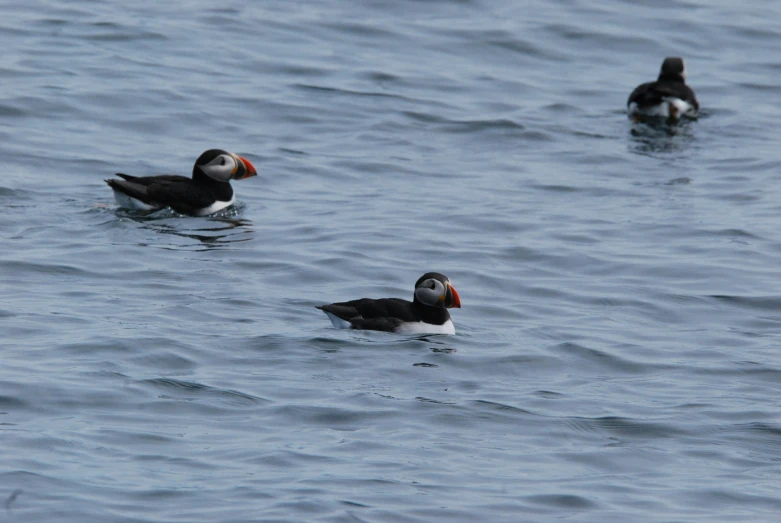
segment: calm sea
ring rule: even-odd
[[[781,513],[781,145],[781,2],[686,0],[235,1],[34,0],[2,4],[0,22],[0,345],[0,520],[14,522],[535,522],[539,521],[648,522],[778,521]],[[189,173],[200,152],[216,146],[247,156],[260,176],[234,184],[238,205],[216,217],[191,218],[164,211],[144,217],[117,210],[104,179],[115,174]],[[361,297],[411,297],[416,278],[432,269],[449,275],[464,305],[452,313],[458,335],[417,337],[335,329],[315,305]],[[633,128],[623,110],[633,87],[654,79],[665,56],[683,56],[703,109],[700,120],[672,129]]]

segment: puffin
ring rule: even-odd
[[[461,307],[460,297],[447,276],[436,272],[428,272],[419,278],[415,284],[413,301],[396,298],[370,299],[366,298],[318,306],[316,308],[323,311],[330,319],[334,327],[381,331],[405,334],[455,334],[455,329],[447,309]]]
[[[699,108],[699,104],[693,90],[685,83],[686,75],[684,60],[679,57],[666,57],[662,64],[658,79],[653,82],[644,83],[634,88],[627,101],[627,110],[630,117],[635,121],[642,121],[650,117],[657,117],[666,118],[672,121],[678,121],[681,117],[696,118]]]
[[[112,188],[117,203],[120,207],[134,210],[153,211],[168,207],[179,213],[196,216],[206,216],[226,208],[234,203],[234,193],[229,181],[244,179],[258,174],[250,161],[236,154],[220,149],[211,149],[202,153],[195,162],[192,173],[192,178],[176,175],[163,175],[139,177],[116,173],[121,179],[108,179],[104,181]]]

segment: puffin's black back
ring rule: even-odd
[[[348,322],[356,329],[363,329],[387,331],[392,332],[404,323],[411,323],[422,322],[435,325],[441,325],[447,322],[450,318],[448,311],[444,308],[428,306],[418,302],[412,302],[397,298],[372,299],[364,298],[355,300],[319,306],[317,308]]]
[[[375,299],[364,298],[360,299],[319,306],[317,308],[348,322],[355,328],[386,331],[392,331],[399,327],[403,322],[413,322],[420,321],[412,302],[397,298]]]
[[[215,200],[229,201],[233,194],[233,190],[229,183],[217,182],[202,174],[198,179],[192,179],[176,175],[165,175],[145,177],[134,177],[118,173],[116,174],[125,180],[107,179],[107,183],[111,188],[147,204],[152,206],[163,207],[169,206],[177,212],[184,214],[192,214],[214,203]]]
[[[645,108],[662,104],[666,98],[677,98],[690,104],[698,111],[699,105],[693,90],[685,82],[684,74],[685,68],[683,59],[676,57],[669,57],[664,60],[658,77],[656,81],[642,84],[635,88],[627,100],[627,106],[636,103],[639,108]]]
[[[692,89],[684,83],[676,82],[662,82],[656,81],[642,84],[633,91],[628,98],[627,106],[634,102],[641,108],[653,106],[663,103],[665,99],[671,97],[678,98],[691,104],[698,110],[699,105]]]

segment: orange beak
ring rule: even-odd
[[[244,164],[245,170],[245,174],[240,178],[233,178],[238,180],[243,179],[249,178],[249,177],[257,175],[256,169],[252,163],[247,159],[238,155],[239,160]]]
[[[449,308],[461,308],[461,305],[460,298],[455,288],[451,285],[449,285],[449,290],[451,291],[452,295],[452,303]]]

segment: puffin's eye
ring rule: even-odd
[[[223,157],[221,157],[220,161],[220,165],[224,166],[226,162],[225,158]]]
[[[436,287],[436,285],[434,281],[431,281],[430,287],[431,289],[435,289]]]

